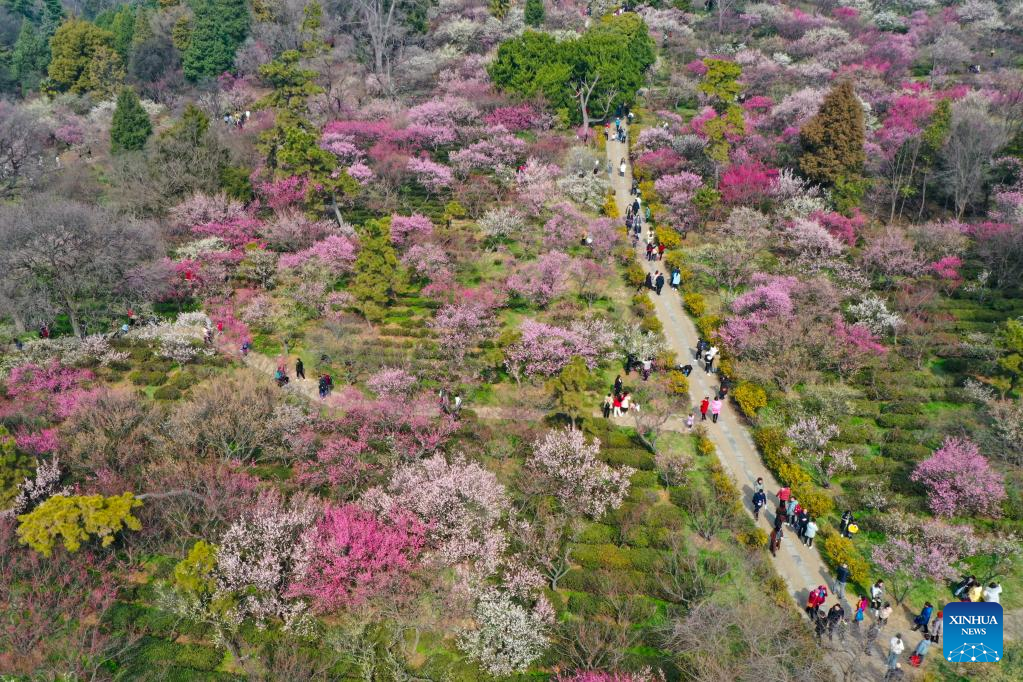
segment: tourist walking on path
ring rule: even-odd
[[[712,422],[716,424],[721,411],[722,405],[722,401],[716,398],[711,401],[710,408],[712,415]]]
[[[777,497],[780,503],[787,503],[791,496],[791,491],[788,486],[784,486],[778,490]]]
[[[607,394],[602,404],[602,410],[603,416],[606,420],[610,417],[613,403],[613,398],[612,394]]]
[[[930,638],[925,636],[918,644],[914,651],[914,653],[911,658],[911,664],[915,667],[919,667],[921,664],[929,649],[931,644]]]
[[[782,527],[776,526],[772,531],[769,538],[772,557],[776,557],[776,552],[780,547],[781,541],[784,535]]]
[[[754,492],[752,499],[753,514],[755,520],[759,520],[760,509],[766,504],[766,495],[762,489]]]
[[[828,612],[828,628],[829,640],[833,641],[835,630],[844,619],[845,615],[845,611],[840,602],[835,604],[834,604]]]
[[[835,594],[839,599],[843,599],[845,596],[845,590],[850,574],[847,564],[843,562],[836,571]]]
[[[915,617],[912,631],[916,631],[922,628],[925,635],[929,634],[929,626],[933,609],[931,602],[926,602],[920,613]]]
[[[901,634],[897,634],[889,641],[889,649],[887,659],[887,666],[889,670],[896,669],[899,658],[904,651],[905,647]]]
[[[856,605],[855,613],[853,621],[858,630],[860,623],[864,620],[866,611],[869,605],[869,601],[865,595],[859,599]]]
[[[886,601],[879,610],[878,615],[878,621],[881,627],[886,626],[889,618],[892,612],[892,607],[890,603]]]
[[[665,283],[665,278],[663,274],[658,271],[655,277],[655,290],[657,295],[660,296],[662,290]]]
[[[701,421],[706,421],[707,412],[709,408],[710,404],[709,397],[706,395],[700,404]]]
[[[874,612],[875,618],[878,617],[878,613],[881,607],[884,593],[884,584],[883,580],[877,580],[870,588],[871,607]]]
[[[764,492],[765,488],[764,485],[764,481],[762,477],[758,477],[754,483],[754,487],[755,491],[760,492]]]
[[[299,379],[305,380],[304,365],[302,359],[298,358],[296,361],[295,368],[296,377]]]
[[[624,178],[627,167],[626,161],[624,157],[622,157],[619,166],[619,176]]]
[[[617,375],[612,388],[613,395],[621,395],[623,388],[623,381],[621,375]]]
[[[827,598],[827,588],[823,585],[821,585],[810,592],[805,609],[808,615],[812,618],[817,611],[817,609],[823,605]]]
[[[930,637],[931,641],[936,644],[939,642],[943,627],[943,611],[939,610],[929,627]]]
[[[695,420],[695,411],[691,411],[686,420],[686,426],[688,430],[692,430]]]
[[[818,527],[814,520],[810,518],[803,532],[804,544],[808,547],[813,547],[813,541],[818,531]]]

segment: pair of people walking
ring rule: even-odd
[[[717,423],[722,407],[722,400],[716,397],[712,400],[709,396],[705,396],[700,404],[701,420],[706,422],[708,410],[711,414],[712,420],[713,423]]]

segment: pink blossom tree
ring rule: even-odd
[[[912,588],[921,581],[947,581],[959,578],[962,560],[977,553],[978,544],[972,528],[968,526],[953,526],[937,520],[928,520],[911,527],[908,531],[892,536],[873,548],[872,557],[880,570],[885,573],[897,603],[901,605]]]
[[[326,613],[357,606],[383,590],[400,586],[414,567],[425,542],[426,526],[412,515],[393,509],[389,518],[385,521],[355,505],[329,506],[320,520],[301,537],[305,553],[295,569],[296,577],[289,590],[289,596],[310,598],[314,611]]]
[[[567,276],[572,271],[573,261],[569,256],[559,251],[551,251],[546,253],[537,260],[522,267],[507,277],[506,286],[508,291],[525,299],[542,308],[565,292]]]
[[[283,254],[278,261],[279,267],[287,269],[295,268],[310,260],[317,260],[335,275],[339,275],[350,271],[356,259],[358,247],[351,238],[338,235],[332,235],[315,243],[308,248],[293,254]]]
[[[427,526],[426,543],[435,560],[442,565],[470,564],[484,577],[496,572],[508,541],[500,523],[509,508],[509,502],[504,486],[499,483],[495,475],[474,462],[457,457],[449,463],[442,454],[430,458],[398,468],[384,488],[372,488],[363,496],[363,505],[382,514],[389,514],[393,510],[407,510]]]
[[[417,182],[434,195],[451,186],[454,180],[453,174],[450,168],[432,160],[428,156],[410,158],[407,163],[406,169],[412,173]]]
[[[601,356],[601,349],[597,348],[583,335],[572,330],[550,325],[527,319],[520,326],[521,338],[505,349],[505,365],[511,375],[519,381],[521,377],[544,376],[553,376],[566,366],[573,356],[581,356],[592,370],[596,366]]]
[[[655,182],[654,186],[655,190],[662,200],[669,213],[668,218],[676,228],[684,229],[693,227],[697,217],[697,213],[693,201],[697,191],[703,186],[702,179],[696,174],[684,171],[673,175],[664,175]]]
[[[416,377],[403,368],[384,367],[368,378],[366,384],[379,398],[392,400],[408,398],[418,381]]]
[[[628,493],[631,476],[634,470],[628,467],[613,469],[599,459],[600,440],[594,439],[588,443],[582,430],[568,429],[551,430],[535,442],[526,466],[530,476],[534,476],[544,482],[542,488],[554,495],[569,514],[584,514],[596,519],[604,515],[606,511],[618,508]]]
[[[752,161],[745,163],[737,163],[730,166],[723,172],[718,187],[723,201],[729,204],[750,206],[763,204],[771,198],[777,181],[778,173],[777,169],[767,167],[761,161]]]
[[[557,165],[545,163],[534,157],[530,157],[524,165],[519,168],[516,174],[516,184],[521,201],[533,216],[538,216],[546,205],[552,200],[556,193],[556,185],[555,180],[560,174],[560,169]]]
[[[450,260],[446,252],[440,245],[431,243],[413,244],[402,257],[402,263],[415,275],[427,279],[432,280],[449,272]]]
[[[37,417],[43,417],[52,421],[65,419],[73,414],[85,398],[93,393],[83,386],[95,377],[89,370],[63,366],[56,358],[45,365],[30,363],[15,366],[10,372],[6,381],[7,398],[11,401],[9,405],[0,405],[0,412],[6,413],[15,410]]]
[[[407,246],[428,239],[432,236],[434,227],[432,221],[427,217],[417,213],[408,216],[392,215],[390,232],[392,242],[399,246]]]
[[[464,302],[448,304],[442,307],[430,323],[431,327],[439,332],[441,342],[453,355],[455,362],[459,363],[464,359],[467,352],[494,333],[495,321],[492,308],[478,301],[468,301]]]
[[[949,436],[930,458],[919,463],[911,475],[911,480],[923,484],[928,491],[927,500],[932,512],[939,516],[950,517],[960,515],[982,515],[996,517],[1001,513],[1000,505],[1007,498],[1002,476],[993,469],[987,459],[981,454],[977,445],[969,439]]]

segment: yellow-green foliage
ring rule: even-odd
[[[684,304],[689,313],[696,317],[704,315],[706,308],[705,300],[702,294],[696,293],[686,293],[683,297]]]
[[[713,442],[709,438],[704,435],[700,435],[697,440],[697,450],[700,455],[707,456],[714,455],[716,452],[716,448]]]
[[[680,249],[674,250],[667,250],[664,257],[665,266],[668,270],[679,269],[681,282],[683,286],[692,279],[692,271],[685,267],[686,257],[685,252]]]
[[[654,314],[655,310],[652,300],[646,292],[641,292],[634,295],[632,299],[633,310],[639,317],[646,317]]]
[[[719,506],[736,515],[742,513],[741,498],[741,493],[730,476],[724,470],[716,460],[710,467],[710,482]]]
[[[659,319],[655,316],[648,316],[643,319],[640,325],[642,330],[656,334],[659,334],[663,332],[663,325]]]
[[[606,216],[613,219],[621,217],[615,200],[615,196],[613,192],[608,192],[603,205],[603,211]]]
[[[643,269],[642,266],[635,262],[632,262],[627,266],[625,276],[627,282],[630,286],[639,287],[644,284],[646,274]]]
[[[810,480],[798,482],[791,485],[793,495],[810,514],[815,517],[823,516],[831,513],[834,509],[834,502],[830,495],[822,489],[814,485]]]
[[[657,196],[654,187],[654,182],[651,180],[647,180],[639,183],[640,196],[645,204],[651,207],[652,213],[654,210],[653,202],[656,201]]]
[[[757,411],[767,405],[767,396],[765,391],[759,386],[750,382],[741,382],[731,394],[745,416],[751,419],[755,416]]]
[[[780,482],[791,487],[810,482],[810,477],[801,467],[785,454],[784,446],[786,441],[784,434],[780,429],[772,428],[763,428],[757,430],[754,435],[754,440],[760,449],[764,463],[773,473]]]
[[[767,547],[768,535],[764,530],[758,527],[753,527],[739,532],[736,537],[740,544],[750,549],[758,549]]]
[[[77,496],[58,495],[48,499],[31,512],[18,517],[19,523],[17,534],[21,543],[28,545],[45,556],[51,556],[56,539],[61,538],[66,549],[70,552],[77,552],[83,542],[93,537],[99,538],[103,547],[112,544],[116,533],[126,527],[132,530],[141,530],[141,523],[131,512],[142,504],[131,492],[117,496],[105,497],[101,495]]]
[[[655,232],[657,243],[665,246],[666,249],[676,249],[681,247],[682,243],[681,237],[677,231],[672,228],[666,227],[657,227]]]
[[[0,426],[0,508],[6,508],[17,493],[17,487],[24,479],[32,475],[34,464],[33,458],[18,451],[16,447],[16,441],[4,426]]]
[[[868,563],[856,548],[851,539],[843,537],[836,531],[829,527],[821,528],[819,544],[821,553],[827,563],[834,569],[843,563],[847,564],[852,581],[865,589],[870,583],[870,567]]]
[[[722,318],[717,315],[704,315],[697,318],[695,324],[702,337],[706,339],[712,339],[723,322]]]
[[[667,388],[670,393],[676,396],[688,396],[689,392],[689,382],[687,377],[680,371],[676,370],[671,370],[667,376]]]
[[[201,594],[212,592],[215,587],[213,572],[216,565],[216,559],[217,547],[201,540],[194,544],[187,557],[178,563],[174,569],[174,585],[184,591],[192,593]]]

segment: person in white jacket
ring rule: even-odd
[[[896,634],[890,641],[890,647],[887,659],[887,666],[889,670],[893,669],[897,667],[899,657],[903,653],[905,646],[901,636],[901,634]]]
[[[991,582],[988,587],[984,588],[982,595],[983,602],[987,602],[1000,603],[1000,595],[1002,591],[1001,585],[995,582]]]

